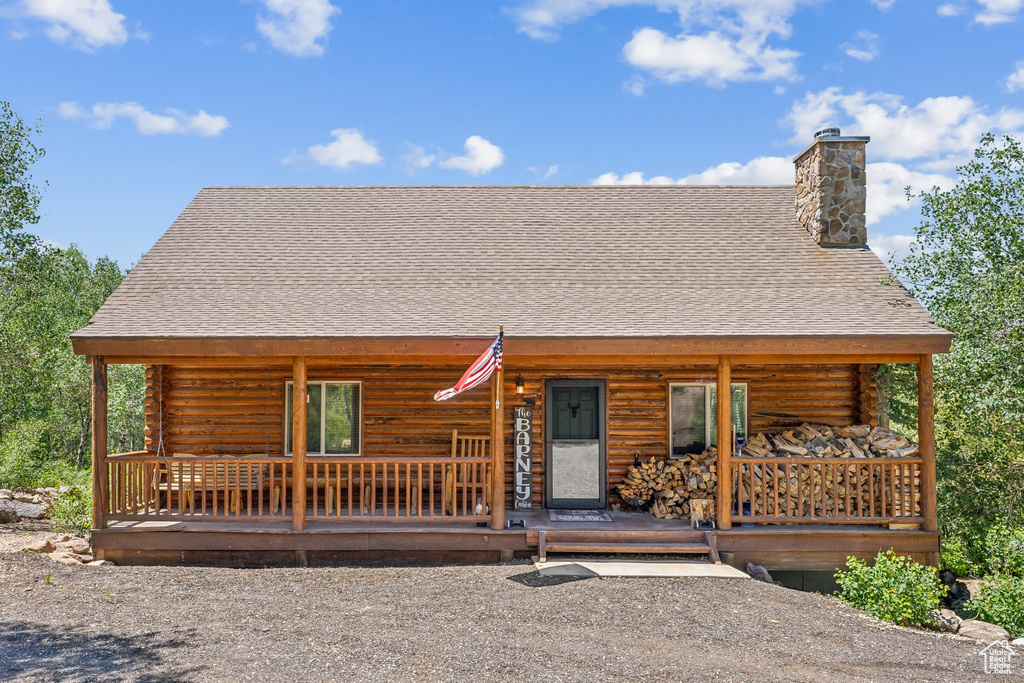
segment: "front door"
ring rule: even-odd
[[[553,380],[547,382],[546,401],[546,499],[548,508],[572,509],[577,508],[604,508],[606,504],[606,482],[604,416],[605,385],[601,380]]]

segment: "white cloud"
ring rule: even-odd
[[[937,7],[937,14],[942,17],[953,17],[961,15],[964,11],[964,7],[951,3],[945,3]]]
[[[45,34],[56,42],[65,43],[73,47],[91,52],[106,45],[123,45],[129,37],[124,24],[125,16],[114,11],[109,0],[22,0],[19,13],[48,23]]]
[[[1024,0],[978,0],[978,4],[981,5],[981,10],[975,16],[975,21],[987,26],[1004,23],[1009,23],[1015,21],[1017,13],[1024,7]]]
[[[644,78],[638,75],[632,77],[623,84],[624,89],[634,95],[639,97],[644,95],[646,83]]]
[[[762,40],[731,37],[714,30],[704,35],[681,35],[674,38],[652,28],[643,28],[636,31],[631,39],[623,48],[624,58],[632,65],[649,71],[659,78],[669,83],[693,80],[703,80],[713,85],[721,85],[730,81],[792,79],[795,74],[795,60],[800,54],[791,50],[767,47]]]
[[[642,172],[627,173],[620,177],[613,173],[606,173],[591,181],[593,185],[664,185],[668,184],[691,185],[779,185],[792,184],[794,180],[794,168],[792,160],[782,157],[758,157],[745,164],[734,162],[726,162],[709,168],[702,172],[675,179],[665,176],[656,176],[646,180]]]
[[[731,81],[795,79],[798,52],[770,45],[769,40],[775,36],[786,40],[792,31],[788,21],[800,4],[811,4],[817,0],[533,0],[526,5],[510,11],[520,31],[539,39],[556,40],[559,27],[578,21],[610,7],[647,6],[666,12],[674,11],[678,16],[682,31],[674,37],[652,27],[638,28],[623,48],[622,54],[626,61],[670,83],[691,80],[703,80],[716,87]]]
[[[594,185],[788,185],[793,184],[795,171],[792,159],[785,157],[758,157],[746,163],[728,162],[713,166],[700,173],[690,175],[677,179],[665,176],[656,176],[646,180],[643,172],[632,172],[619,176],[614,173],[606,173],[591,181]],[[892,161],[867,164],[868,199],[867,204],[867,221],[869,225],[874,224],[884,217],[917,204],[906,200],[905,189],[909,185],[914,193],[929,190],[935,185],[945,190],[953,186],[954,182],[950,177],[939,174],[914,171]]]
[[[559,164],[555,164],[549,166],[543,177],[543,180],[547,180],[549,179],[558,173],[560,165]]]
[[[841,46],[847,55],[856,59],[863,61],[872,61],[879,56],[878,40],[879,36],[863,28],[855,34],[856,42],[846,43]]]
[[[912,170],[904,165],[892,162],[867,163],[867,225],[875,224],[884,217],[919,204],[918,200],[908,201],[906,195],[906,188],[910,186],[912,194],[930,190],[936,186],[946,191],[955,185],[955,180],[945,175]]]
[[[904,259],[910,252],[910,246],[915,240],[915,236],[898,234],[894,235],[869,235],[868,246],[882,261],[891,265]]]
[[[1007,91],[1012,93],[1018,90],[1024,90],[1024,61],[1020,61],[1016,63],[1016,70],[1007,78],[1006,85]]]
[[[501,148],[491,143],[482,137],[474,135],[467,139],[464,146],[466,152],[464,156],[451,157],[438,163],[441,168],[463,170],[471,175],[476,176],[487,173],[503,164],[505,156]]]
[[[257,30],[268,39],[273,47],[296,56],[318,56],[323,54],[324,48],[323,42],[333,27],[329,18],[341,11],[327,0],[260,0],[271,14],[259,16],[257,20]]]
[[[165,114],[155,114],[145,109],[141,104],[134,102],[108,103],[96,103],[88,111],[76,102],[62,102],[58,108],[58,114],[64,119],[88,119],[90,127],[98,129],[109,129],[117,118],[128,118],[134,123],[138,132],[145,135],[172,134],[186,134],[204,137],[217,136],[230,125],[225,116],[213,116],[201,110],[192,115],[176,109],[167,109]]]
[[[884,11],[889,9],[895,2],[895,0],[871,0],[872,4]]]
[[[928,98],[915,105],[906,105],[900,96],[884,93],[846,93],[835,87],[815,93],[808,93],[803,100],[796,102],[784,120],[793,127],[794,135],[790,142],[805,146],[812,138],[813,132],[826,125],[840,125],[846,135],[871,135],[871,154],[886,160],[928,159],[932,169],[964,159],[976,146],[982,134],[989,131],[1017,132],[1024,127],[1024,110],[1007,108],[992,112],[968,96],[953,96]]]
[[[401,161],[406,168],[411,171],[419,170],[430,167],[437,159],[436,155],[427,153],[424,147],[405,142],[411,151],[401,157]]]
[[[338,170],[347,170],[354,164],[365,164],[370,165],[380,163],[383,159],[379,152],[375,141],[365,139],[361,132],[356,129],[336,129],[330,132],[335,141],[323,145],[314,145],[309,148],[306,156],[317,164],[330,167]],[[283,161],[287,163],[303,158],[293,153]]]

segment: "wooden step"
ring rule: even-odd
[[[549,532],[541,531],[538,535],[538,560],[544,563],[548,552],[571,553],[630,554],[674,554],[707,555],[710,560],[718,564],[720,560],[713,534],[709,532],[703,532],[703,542],[602,542],[594,540],[582,541],[567,541],[560,538],[549,539]]]
[[[626,530],[575,530],[553,529],[545,530],[548,542],[615,544],[668,544],[701,542],[706,539],[703,531],[685,528],[678,530],[640,531]],[[533,533],[538,534],[538,530]]]

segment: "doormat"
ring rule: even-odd
[[[554,522],[612,522],[613,518],[607,511],[582,509],[584,510],[548,510],[549,521]]]

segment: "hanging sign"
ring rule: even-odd
[[[514,464],[514,510],[532,509],[532,458],[533,444],[532,440],[533,420],[533,408],[529,406],[513,408]]]

